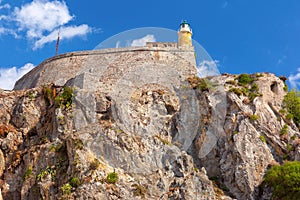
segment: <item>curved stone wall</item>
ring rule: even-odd
[[[149,66],[158,65],[162,67],[165,66],[169,66],[178,72],[179,76],[183,79],[189,76],[197,74],[195,65],[194,50],[190,48],[183,49],[179,48],[144,47],[130,47],[128,48],[120,48],[78,52],[68,53],[53,57],[46,60],[21,78],[15,85],[14,90],[18,90],[31,88],[49,83],[53,83],[61,86],[66,84],[70,80],[82,76],[92,76],[97,81],[101,80],[107,82],[115,82],[119,77],[124,75],[129,70],[141,66]],[[84,87],[84,82],[74,84],[80,87]]]

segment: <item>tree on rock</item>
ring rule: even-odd
[[[280,166],[272,166],[267,172],[264,179],[264,183],[274,188],[272,199],[293,200],[299,200],[300,198],[300,162],[298,161],[293,161],[291,162],[286,162]]]

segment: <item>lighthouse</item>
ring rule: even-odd
[[[178,32],[178,44],[179,48],[180,46],[191,47],[192,45],[192,29],[190,28],[190,24],[185,20],[180,24],[180,28]]]

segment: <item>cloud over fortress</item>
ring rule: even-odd
[[[33,0],[32,2],[24,4],[20,7],[13,8],[8,4],[2,4],[0,0],[0,34],[10,34],[15,37],[20,38],[24,37],[28,40],[33,43],[32,49],[35,50],[42,47],[46,44],[55,41],[57,37],[59,29],[61,29],[60,40],[69,39],[78,36],[84,36],[93,31],[93,28],[92,28],[86,24],[76,25],[69,25],[70,22],[74,20],[75,16],[69,13],[69,9],[65,2],[58,1],[38,0]]]
[[[36,0],[24,4],[19,7],[14,7],[8,3],[4,3],[0,0],[0,36],[5,35],[9,35],[18,39],[24,39],[28,41],[32,50],[36,50],[42,48],[45,44],[53,42],[57,40],[59,29],[60,31],[60,40],[71,39],[75,37],[83,37],[95,30],[87,24],[82,24],[78,25],[74,24],[75,15],[71,14],[67,5],[64,1]],[[15,82],[21,77],[35,67],[33,63],[27,63],[20,67],[13,66],[4,68],[0,65],[0,88],[5,89],[12,89]]]

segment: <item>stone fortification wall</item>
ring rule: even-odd
[[[184,49],[180,48],[167,48],[146,46],[148,47],[136,47],[122,48],[87,51],[68,53],[53,57],[46,60],[20,79],[15,85],[14,89],[16,90],[32,88],[48,83],[52,83],[61,86],[71,79],[88,75],[93,77],[97,82],[101,76],[103,80],[104,80],[113,82],[130,70],[137,67],[150,67],[157,66],[161,67],[168,66],[176,71],[180,77],[185,78],[192,75],[196,75],[194,52],[193,48]],[[83,88],[83,79],[81,79],[81,85]]]

